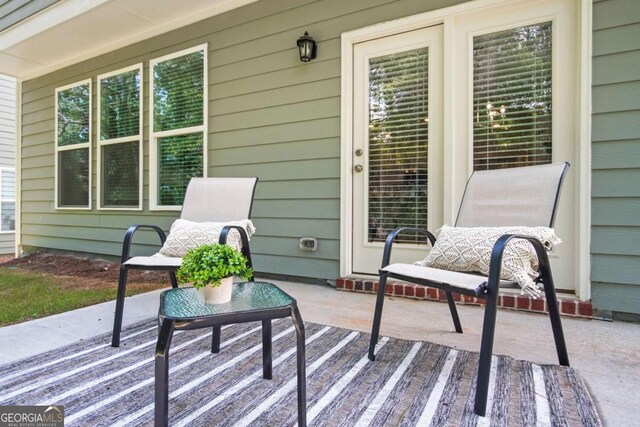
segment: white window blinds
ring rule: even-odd
[[[141,209],[141,185],[140,162],[142,146],[141,142],[142,86],[141,82],[142,68],[141,64],[98,77],[99,103],[99,126],[100,132],[99,141],[100,193],[99,202],[101,208],[122,209]]]
[[[502,168],[551,163],[552,137],[552,22],[545,22],[473,37],[473,104],[474,170]]]
[[[153,65],[153,73],[154,83],[153,87],[154,131],[164,131],[202,125],[204,120],[203,115],[204,54],[203,49],[198,51],[164,61]]]
[[[391,230],[400,226],[427,227],[428,133],[428,48],[414,50],[373,58],[369,62],[369,154],[368,158],[369,176],[368,182],[369,242],[383,242]],[[418,243],[422,238],[405,234],[400,237],[404,243]]]
[[[153,201],[156,207],[176,207],[181,205],[188,182],[193,177],[203,176],[205,171],[206,99],[206,46],[177,53],[151,62],[152,76],[152,139],[153,143],[152,160],[156,167],[155,178],[155,197]]]
[[[141,71],[139,66],[134,69],[103,77],[99,77],[100,101],[100,138],[103,142],[125,137],[136,136],[140,134],[140,107]]]
[[[72,85],[56,89],[56,131],[55,140],[56,162],[56,208],[72,208],[89,209],[91,200],[90,184],[91,166],[90,141],[91,137],[91,81],[89,80]]]

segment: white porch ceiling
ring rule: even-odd
[[[99,55],[155,36],[253,2],[258,0],[62,0],[39,13],[7,29],[0,33],[0,74],[8,74],[24,81]]]

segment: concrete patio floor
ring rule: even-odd
[[[591,391],[603,421],[607,426],[625,426],[640,425],[635,410],[640,392],[640,325],[630,323],[564,318],[563,323],[571,363],[582,375]],[[107,302],[102,304],[20,324],[0,328],[0,365],[111,331],[115,302]],[[464,331],[463,335],[454,333],[447,305],[443,303],[386,297],[381,334],[411,340],[425,340],[465,350],[479,351],[483,310],[479,307],[459,306],[459,313]],[[304,320],[317,323],[370,332],[375,296],[367,294],[344,292],[325,286],[273,281],[297,300]],[[549,321],[545,315],[499,310],[494,352],[542,364],[553,364],[557,362]],[[126,298],[124,324],[131,324],[154,317],[158,307],[158,291]]]

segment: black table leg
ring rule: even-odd
[[[267,319],[262,321],[262,335],[263,357],[263,378],[268,379],[272,379],[272,326],[271,319]]]
[[[174,320],[163,319],[160,329],[156,348],[155,359],[155,427],[168,426],[168,393],[169,371],[169,352],[174,326]]]
[[[221,330],[221,326],[215,326],[213,327],[212,328],[212,339],[211,352],[214,353],[218,353],[220,352]]]
[[[296,305],[294,304],[291,309],[293,322],[296,330],[297,340],[297,381],[298,415],[298,427],[306,427],[306,365],[305,342],[305,333],[304,324]]]

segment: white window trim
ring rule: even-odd
[[[14,199],[8,198],[4,198],[0,197],[0,202],[13,202],[15,207],[14,220],[15,225],[14,226],[14,230],[8,230],[4,231],[0,229],[0,234],[15,234],[16,230],[17,220],[17,180],[16,169],[13,167],[8,167],[2,166],[0,169],[0,189],[2,184],[2,171],[8,170],[14,172],[14,178],[16,181],[16,185],[14,189]],[[1,205],[0,208],[0,215],[1,213]]]
[[[17,257],[21,255],[22,249],[22,235],[21,230],[22,210],[21,184],[22,170],[22,129],[22,80],[17,79],[16,84],[16,156],[15,160],[16,178],[16,220],[15,227],[14,250],[14,255]]]
[[[475,12],[486,12],[496,8],[530,3],[525,0],[477,0],[379,24],[343,33],[341,37],[341,155],[340,276],[350,276],[353,271],[351,255],[353,251],[352,237],[353,191],[352,165],[353,161],[353,80],[353,59],[354,44],[434,25],[444,25],[444,136],[443,141],[445,153],[444,183],[446,188],[453,189],[444,193],[444,222],[454,223],[459,201],[457,196],[460,188],[464,189],[464,182],[457,182],[453,168],[455,163],[453,149],[456,137],[454,123],[456,123],[453,102],[455,91],[454,71],[456,67],[454,59],[450,53],[455,45],[455,20],[459,16]],[[576,18],[579,30],[578,39],[579,50],[576,54],[580,70],[576,103],[576,111],[578,127],[574,132],[578,140],[575,148],[580,152],[575,156],[579,163],[575,165],[576,183],[575,208],[579,211],[576,231],[577,264],[576,269],[576,292],[581,300],[588,300],[591,296],[590,267],[591,177],[591,112],[590,108],[591,92],[591,59],[592,5],[590,0],[575,0],[579,14]],[[468,155],[464,154],[462,161],[467,168]]]
[[[171,136],[175,136],[200,132],[203,132],[203,177],[207,177],[208,169],[208,44],[206,43],[156,58],[150,60],[149,65],[149,76],[148,80],[149,88],[149,209],[153,211],[179,211],[183,207],[180,205],[168,206],[158,205],[157,201],[158,169],[158,154],[157,143],[159,138]],[[203,124],[198,126],[155,132],[153,119],[154,113],[153,109],[154,103],[154,90],[153,68],[155,64],[198,51],[204,51],[203,88]]]
[[[143,94],[143,64],[139,63],[134,65],[103,74],[97,76],[97,162],[98,169],[97,178],[97,209],[102,210],[125,211],[142,211],[143,201],[143,166],[144,162],[143,151],[143,105],[144,101]],[[132,71],[138,71],[140,77],[139,96],[140,101],[139,110],[139,125],[138,134],[125,137],[101,140],[101,80],[116,75]],[[137,207],[133,206],[129,207],[103,206],[102,201],[102,174],[103,170],[102,159],[102,147],[107,145],[130,142],[139,141],[139,193],[138,198],[139,202]]]
[[[93,134],[92,123],[93,112],[92,85],[92,78],[84,80],[56,88],[55,90],[54,135],[54,172],[55,180],[54,184],[55,200],[55,210],[92,210],[92,151],[91,142]],[[58,147],[58,93],[67,89],[79,86],[85,85],[86,83],[89,88],[89,141],[86,143],[78,144],[62,147]],[[88,205],[85,207],[68,207],[59,205],[59,195],[58,191],[59,187],[59,152],[63,151],[86,148],[88,149],[89,168],[88,173],[89,177],[88,181],[89,185],[88,192]]]

